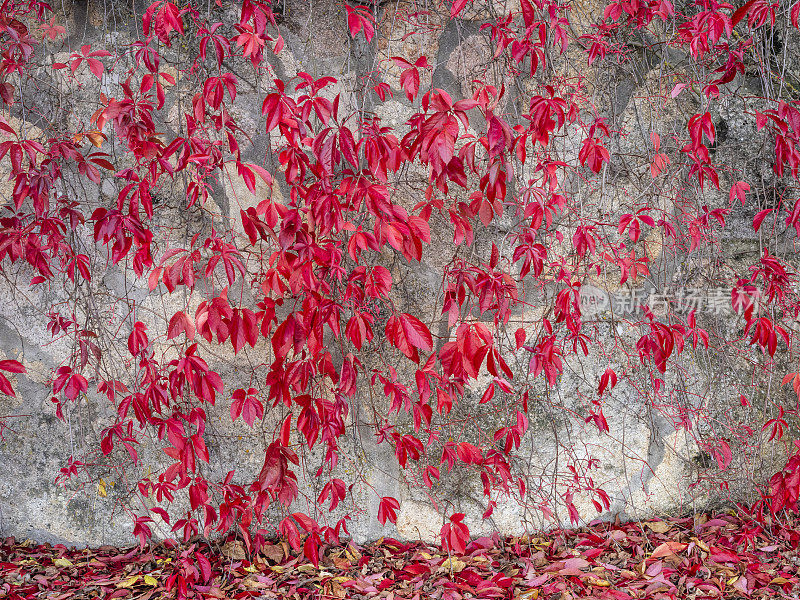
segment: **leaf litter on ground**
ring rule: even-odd
[[[268,543],[256,553],[249,554],[241,541],[231,538],[214,542],[198,538],[184,544],[163,543],[147,547],[76,549],[8,538],[0,541],[0,597],[11,600],[154,599],[237,599],[241,598],[426,600],[501,599],[514,600],[629,599],[799,598],[798,551],[800,532],[797,520],[776,521],[763,525],[743,514],[720,513],[642,522],[594,522],[586,527],[510,538],[482,537],[470,541],[463,555],[449,554],[434,546],[385,538],[367,545],[348,544],[322,547],[317,565],[279,540]]]

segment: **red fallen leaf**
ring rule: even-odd
[[[730,562],[733,563],[737,563],[742,560],[739,555],[729,550],[712,545],[709,545],[709,558],[715,562],[722,563]]]
[[[647,559],[656,559],[675,554],[685,549],[689,544],[671,541],[667,541],[659,545]]]
[[[428,574],[432,571],[428,566],[418,563],[413,563],[405,566],[403,571],[416,575]]]
[[[605,548],[590,548],[583,552],[583,554],[587,559],[592,560],[600,556],[605,552]]]
[[[650,564],[645,570],[645,574],[650,577],[655,577],[662,573],[663,569],[663,561],[658,560]]]

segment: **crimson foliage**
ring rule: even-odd
[[[141,38],[115,50],[84,45],[62,62],[48,62],[46,50],[66,33],[47,4],[34,0],[3,0],[0,22],[0,96],[9,116],[0,116],[0,157],[8,163],[11,200],[0,220],[0,262],[5,273],[31,273],[29,287],[90,289],[95,274],[115,264],[146,280],[149,293],[188,298],[161,323],[124,298],[127,343],[52,306],[48,328],[53,336],[73,339],[74,349],[51,378],[57,416],[95,391],[114,405],[115,420],[98,439],[100,454],[114,457],[117,468],[140,465],[142,443],[148,436],[161,446],[170,464],[137,472],[136,490],[145,510],[127,505],[142,546],[152,534],[155,515],[183,538],[238,529],[251,550],[276,530],[314,562],[323,543],[337,542],[348,521],[327,522],[325,512],[355,509],[352,487],[337,468],[354,405],[372,394],[385,396],[371,424],[377,442],[390,445],[410,484],[432,491],[446,470],[464,469],[479,477],[490,517],[499,497],[512,496],[550,518],[559,505],[577,522],[576,496],[585,495],[599,511],[610,509],[610,497],[591,476],[599,460],[569,455],[548,496],[544,486],[532,490],[516,455],[530,426],[529,413],[585,356],[602,366],[585,391],[579,421],[602,434],[610,431],[603,399],[628,384],[696,438],[724,471],[734,460],[732,447],[782,439],[797,406],[766,398],[770,419],[725,432],[701,427],[706,412],[670,404],[674,374],[685,375],[681,354],[732,350],[771,373],[793,340],[799,302],[784,245],[764,239],[759,259],[716,276],[734,284],[724,303],[739,314],[744,333],[732,336],[709,329],[699,314],[647,306],[611,344],[598,321],[582,313],[581,288],[594,281],[628,286],[653,277],[658,258],[708,260],[737,203],[757,207],[752,227],[776,238],[800,230],[800,200],[763,208],[737,171],[714,161],[720,134],[713,115],[735,100],[748,68],[759,68],[766,79],[775,73],[763,46],[775,30],[794,36],[800,6],[752,0],[739,7],[715,0],[698,0],[676,7],[668,0],[629,0],[604,3],[590,28],[559,1],[524,0],[499,13],[474,0],[437,2],[440,19],[477,21],[495,62],[524,84],[521,116],[512,118],[506,86],[473,81],[471,96],[459,98],[429,84],[434,56],[390,56],[349,101],[336,78],[300,72],[289,81],[276,77],[270,62],[286,45],[271,1],[243,0],[235,23],[216,20],[210,8],[158,0],[141,17]],[[587,78],[565,76],[558,66],[577,55],[591,67],[630,65],[643,45],[663,55],[671,90],[649,100],[663,106],[691,95],[690,112],[671,133],[647,122],[638,156],[643,194],[613,206],[594,200],[626,157],[613,151],[622,136],[620,122],[599,115]],[[206,435],[210,411],[220,401],[249,427],[261,427],[265,437],[263,466],[253,481],[208,477]],[[794,182],[800,170],[800,113],[797,100],[765,86],[761,95],[748,101],[745,115],[772,149],[763,155],[777,181]],[[183,181],[182,209],[202,214],[219,182],[235,178],[260,197],[229,220],[188,232],[185,243],[166,241],[157,224],[157,194],[169,184]],[[77,88],[104,80],[94,113],[35,137],[23,119],[47,111],[24,91],[40,65]],[[259,128],[271,144],[263,160],[245,159],[251,140],[236,116],[241,70],[256,72],[264,85]],[[442,280],[436,316],[402,300],[402,270],[423,262]],[[209,362],[216,345],[251,354],[266,373],[240,389],[230,389]],[[384,8],[369,2],[345,3],[342,24],[358,47],[378,44]],[[797,455],[772,480],[767,509],[797,509],[800,474]],[[312,475],[324,481],[314,507],[298,511],[299,475],[318,446],[325,458]],[[121,186],[114,202],[93,202],[63,191],[77,181],[98,185],[111,175]],[[413,114],[397,130],[382,123],[374,109],[400,90]],[[494,407],[504,423],[470,438],[464,415],[471,405]],[[181,129],[175,136],[158,131],[172,87],[191,91],[179,106]],[[464,553],[471,533],[458,512],[440,530],[445,548]],[[100,456],[71,457],[60,479],[80,478]],[[382,523],[397,521],[399,501],[379,494],[377,518]],[[425,174],[413,200],[397,190],[411,168]],[[133,360],[132,372],[120,377],[103,367],[124,352]],[[179,520],[167,510],[180,494],[190,510]],[[179,49],[187,61],[179,72],[163,63]],[[436,233],[448,239],[433,250],[445,260],[427,262]],[[0,370],[24,373],[20,362],[2,361]],[[14,394],[10,381],[0,374],[0,392]],[[80,239],[87,231],[96,248],[85,251]],[[759,385],[740,390],[743,406]]]

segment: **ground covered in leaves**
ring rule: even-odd
[[[351,544],[323,548],[317,566],[283,542],[268,544],[259,553],[249,557],[241,541],[211,542],[200,540],[172,547],[162,544],[145,549],[105,547],[84,550],[16,541],[12,538],[0,541],[0,598],[19,599],[162,598],[288,598],[423,600],[429,599],[458,600],[470,598],[540,600],[592,597],[620,600],[635,598],[798,598],[800,584],[798,546],[800,531],[797,522],[765,526],[740,515],[718,514],[647,522],[599,523],[577,530],[555,530],[538,537],[474,539],[464,555],[452,556],[433,546],[386,539],[364,546]]]

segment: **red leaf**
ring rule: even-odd
[[[744,4],[744,5],[734,12],[731,18],[731,24],[735,27],[747,14],[753,4],[757,0],[750,0]]]
[[[432,336],[427,326],[414,316],[406,313],[393,315],[387,322],[385,329],[386,334],[391,343],[412,360],[419,362],[418,349],[428,352],[432,351]]]
[[[609,389],[613,389],[617,382],[617,375],[611,368],[607,368],[600,380],[598,391],[599,396],[602,396],[606,388],[610,385]]]
[[[774,209],[765,209],[758,212],[755,216],[753,220],[753,227],[755,231],[759,230],[764,220],[767,216]]]
[[[196,553],[195,556],[196,559],[203,577],[202,582],[208,582],[211,578],[212,572],[212,568],[211,563],[207,557],[202,553]]]
[[[731,203],[736,199],[739,199],[743,207],[745,203],[746,192],[750,190],[750,185],[743,181],[738,181],[731,186],[729,198]]]
[[[26,373],[27,371],[25,367],[19,362],[15,360],[0,360],[0,370],[2,370],[13,373]]]
[[[519,350],[525,342],[526,338],[526,334],[525,329],[521,327],[516,330],[515,335],[516,349]]]
[[[451,9],[451,18],[457,17],[459,13],[463,10],[470,1],[471,0],[454,0]]]
[[[4,375],[0,374],[0,392],[10,396],[15,397],[15,393],[8,379]]]
[[[449,552],[463,555],[466,551],[466,547],[470,537],[469,528],[462,522],[465,517],[465,513],[455,513],[450,518],[450,522],[445,524],[441,530],[441,537],[443,549]]]
[[[169,323],[167,334],[167,339],[172,339],[183,333],[185,334],[188,340],[193,340],[195,335],[195,330],[194,325],[189,317],[183,312],[179,312],[174,314]]]
[[[397,510],[399,510],[399,503],[394,497],[382,497],[379,506],[378,515],[378,519],[381,524],[385,525],[387,520],[392,523],[396,523],[397,517]]]
[[[318,499],[318,504],[324,504],[324,503],[330,494],[331,500],[329,511],[333,511],[346,494],[346,484],[340,479],[333,479],[324,486]]]

